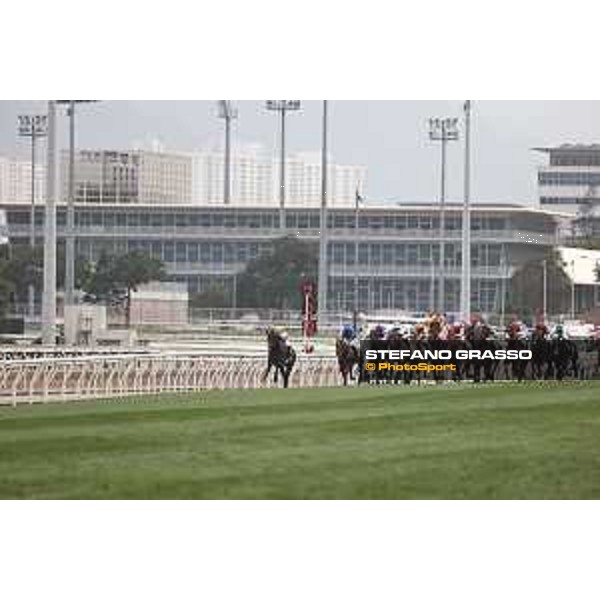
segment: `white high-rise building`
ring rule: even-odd
[[[224,154],[219,150],[193,153],[137,150],[78,150],[75,156],[75,198],[77,203],[102,204],[193,204],[199,206],[218,206],[223,204],[224,188]],[[232,153],[231,176],[231,205],[245,207],[275,207],[279,205],[280,165],[278,158],[267,155],[257,146],[249,146]],[[319,153],[302,153],[288,156],[286,160],[286,208],[319,208],[321,201],[321,157]],[[352,207],[355,203],[357,189],[365,189],[366,167],[334,164],[330,157],[328,177],[328,206],[332,208]],[[31,164],[26,160],[0,157],[0,201],[7,203],[29,203],[31,198]],[[61,154],[60,176],[61,202],[67,201],[69,177],[69,152],[65,150]],[[36,202],[43,203],[45,195],[45,166],[41,164],[36,167]]]
[[[279,204],[280,165],[279,159],[265,155],[257,149],[234,151],[231,158],[231,204],[235,206],[262,206],[273,207]],[[319,207],[321,202],[321,157],[319,153],[303,153],[288,156],[286,160],[286,206],[291,208],[298,207]],[[220,151],[198,152],[193,154],[192,201],[196,205],[222,205],[224,195],[224,154]],[[354,206],[357,188],[363,189],[367,171],[365,167],[333,164],[330,160],[328,176],[328,203],[331,208]]]
[[[31,166],[31,161],[17,158],[5,157],[0,156],[0,203],[24,203],[29,204],[31,200],[32,177]],[[35,188],[36,202],[43,203],[45,196],[45,176],[46,170],[44,164],[36,164],[35,181]]]

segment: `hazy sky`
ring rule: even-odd
[[[438,198],[439,191],[439,145],[428,141],[427,118],[434,116],[461,116],[462,101],[332,101],[330,105],[330,147],[335,160],[341,163],[367,165],[368,171],[365,193],[370,200],[427,201]],[[528,203],[535,202],[535,168],[543,159],[529,150],[535,146],[574,142],[591,143],[600,141],[600,101],[475,101],[473,126],[474,200]],[[158,139],[169,149],[189,150],[215,146],[221,142],[222,122],[216,118],[215,101],[104,101],[98,104],[81,107],[78,123],[78,147],[129,148],[136,142]],[[277,123],[276,116],[263,109],[264,101],[238,101],[239,117],[234,129],[234,142],[262,144],[267,150],[277,151]],[[289,115],[287,143],[290,151],[317,151],[320,146],[320,101],[305,101],[301,113]],[[45,103],[40,101],[0,101],[0,154],[27,154],[27,142],[16,138],[16,116],[23,112],[45,110]],[[448,194],[450,198],[462,198],[462,143],[451,143],[448,150]]]

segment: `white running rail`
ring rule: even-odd
[[[273,370],[265,382],[263,377],[266,366],[266,357],[227,356],[211,356],[175,353],[164,355],[154,354],[95,356],[60,358],[41,358],[0,362],[0,404],[13,405],[24,403],[102,398],[160,393],[218,389],[240,389],[282,387],[281,377],[277,384],[273,381]],[[311,357],[299,356],[290,380],[290,387],[322,387],[341,385],[336,358],[330,357]]]

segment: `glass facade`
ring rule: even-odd
[[[231,287],[235,275],[243,271],[247,262],[271,250],[273,240],[281,236],[278,210],[269,209],[175,206],[85,206],[76,206],[76,253],[94,262],[103,253],[145,252],[163,261],[172,280],[188,283],[190,292],[202,291],[216,281]],[[392,207],[383,209],[360,208],[358,216],[354,210],[336,209],[330,211],[328,221],[329,309],[375,311],[389,309],[421,312],[430,309],[439,281],[440,234],[439,218],[435,208],[410,209]],[[507,281],[518,264],[543,255],[547,246],[555,243],[556,224],[551,214],[506,207],[474,210],[472,217],[473,236],[471,258],[473,271],[472,294],[473,309],[485,312],[498,311],[503,279]],[[447,210],[444,271],[446,275],[445,291],[447,311],[457,311],[459,307],[461,255],[461,210]],[[291,209],[286,212],[286,234],[317,242],[320,222],[318,209]],[[29,208],[12,204],[6,208],[9,236],[17,243],[27,243],[29,232]],[[65,207],[58,207],[57,218],[59,240],[63,236],[66,219]],[[43,236],[43,207],[38,207],[36,225],[39,238]]]

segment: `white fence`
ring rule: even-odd
[[[262,381],[266,365],[266,358],[235,356],[201,356],[173,354],[169,355],[129,355],[93,356],[74,358],[43,358],[28,360],[13,360],[0,363],[0,404],[15,405],[25,403],[102,398],[160,393],[218,389],[243,389],[276,387],[282,385],[281,378],[275,385],[272,371],[267,381]],[[340,379],[335,358],[323,357],[299,357],[290,380],[290,387],[322,387],[340,385]]]

